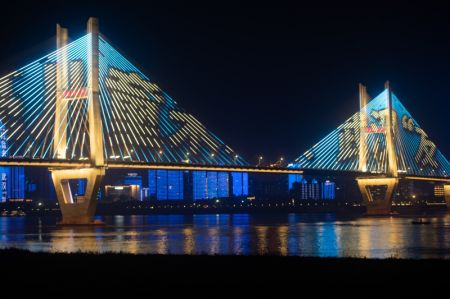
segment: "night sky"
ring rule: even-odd
[[[275,160],[282,156],[289,160],[294,159],[358,110],[358,82],[366,83],[370,95],[374,97],[383,90],[384,80],[390,80],[394,92],[446,157],[450,157],[449,119],[450,99],[450,12],[448,8],[430,4],[426,7],[416,4],[404,3],[395,6],[376,1],[372,5],[348,3],[331,4],[324,2],[300,6],[297,1],[288,2],[276,1],[267,6],[260,3],[245,5],[230,2],[226,5],[210,4],[182,4],[163,1],[151,3],[129,1],[97,3],[90,7],[81,0],[58,4],[43,1],[33,5],[24,3],[2,8],[0,22],[0,71],[2,75],[55,49],[55,24],[59,22],[69,28],[69,35],[74,39],[84,35],[88,16],[99,17],[101,32],[147,75],[189,112],[195,116],[208,128],[250,162],[255,163],[258,155],[262,154],[266,160]]]

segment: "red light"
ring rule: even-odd
[[[365,130],[366,133],[384,133],[385,131],[386,130],[382,127],[366,127]]]
[[[87,98],[88,94],[87,89],[85,88],[79,88],[81,89],[71,90],[65,90],[63,93],[63,98],[66,99],[70,100],[72,99]]]

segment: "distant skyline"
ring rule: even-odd
[[[72,7],[52,3],[19,5],[4,10],[1,19],[0,76],[54,50],[55,23],[60,23],[69,29],[69,34],[73,39],[84,34],[88,16],[100,18],[100,31],[155,82],[189,112],[193,114],[209,129],[251,163],[256,164],[259,154],[272,162],[282,156],[288,161],[292,161],[357,111],[358,107],[358,82],[365,83],[372,98],[383,90],[384,81],[389,80],[394,91],[445,156],[450,157],[448,117],[450,90],[450,11],[442,7],[423,7],[415,4],[393,6],[380,3],[365,7],[348,4],[333,5],[321,4],[315,7],[295,6],[294,2],[277,2],[277,7],[253,6],[214,6],[177,4],[163,5],[160,1],[149,4],[127,1],[127,5],[108,2],[94,4],[92,8],[80,2]]]

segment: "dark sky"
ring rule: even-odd
[[[0,69],[2,73],[27,63],[54,49],[55,24],[59,22],[69,28],[69,34],[74,38],[84,35],[87,18],[93,16],[100,18],[100,30],[145,72],[155,82],[189,112],[193,114],[213,132],[250,162],[255,162],[258,155],[263,154],[266,159],[276,160],[280,155],[293,160],[355,112],[358,108],[357,86],[359,82],[365,83],[372,98],[382,91],[385,80],[390,80],[393,90],[414,117],[446,156],[450,158],[450,121],[448,116],[450,107],[450,9],[427,2],[428,6],[407,2],[396,5],[376,1],[372,4],[343,2],[333,4],[317,1],[312,4],[300,5],[298,1],[272,1],[270,5],[264,5],[262,1],[245,5],[227,1],[224,5],[195,3],[142,2],[128,1],[96,3],[91,7],[82,1],[61,1],[57,4],[43,1],[32,5],[25,2],[2,8],[0,22]]]

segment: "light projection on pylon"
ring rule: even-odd
[[[185,111],[168,95],[112,46],[104,37],[99,36],[99,78],[101,113],[103,133],[104,154],[107,161],[147,163],[185,163],[203,165],[248,165],[242,158],[203,125],[192,115]],[[0,79],[0,123],[2,127],[0,139],[4,141],[5,155],[1,158],[14,159],[69,160],[88,160],[90,155],[89,138],[88,94],[90,86],[89,46],[91,42],[90,34],[88,34]]]
[[[355,114],[298,158],[289,167],[308,169],[362,172],[386,174],[388,170],[388,156],[386,140],[388,90],[385,90],[372,100],[359,112]],[[392,115],[394,148],[397,161],[398,173],[407,175],[437,177],[448,177],[450,170],[450,165],[448,161],[395,95],[391,91],[392,101]],[[360,152],[360,142],[365,142],[364,151]],[[360,160],[366,163],[365,167],[359,167]],[[361,129],[361,120],[366,122],[365,126]],[[361,118],[361,113],[366,114]],[[363,133],[364,138],[360,138]],[[361,160],[360,155],[364,155]]]

